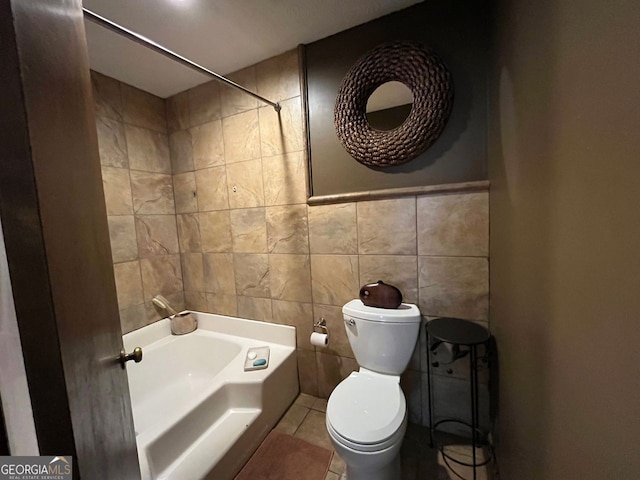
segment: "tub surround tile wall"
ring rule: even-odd
[[[133,125],[146,128],[150,130],[166,134],[167,132],[166,114],[164,100],[160,98],[131,86],[120,82],[120,88],[123,110],[123,119],[126,124]]]
[[[280,206],[268,207],[265,210],[265,216],[267,231],[267,248],[269,253],[274,253],[309,254],[307,206],[303,205]]]
[[[150,302],[155,294],[162,293],[178,309],[184,308],[183,278],[180,254],[182,244],[186,250],[193,247],[196,240],[189,236],[187,219],[179,228],[176,223],[171,157],[184,157],[185,140],[170,149],[164,100],[100,74],[92,71],[97,130],[117,292],[123,334],[161,318]],[[189,286],[199,286],[197,274],[197,259],[184,259]],[[189,198],[180,198],[180,208],[188,208]],[[179,241],[178,227],[181,233]]]
[[[284,135],[278,127],[280,120],[261,111],[258,102],[251,97],[213,82],[209,82],[167,100],[167,123],[170,133],[171,155],[178,235],[183,269],[200,268],[196,255],[202,255],[202,289],[191,291],[191,287],[198,284],[199,276],[183,272],[186,289],[185,296],[191,308],[200,307],[218,313],[272,321],[275,312],[302,311],[308,314],[308,327],[303,330],[310,333],[312,321],[310,259],[308,253],[306,171],[300,107],[297,52],[289,53],[228,76],[250,89],[276,92],[286,112]],[[281,86],[281,78],[287,79]]]
[[[138,248],[136,238],[135,224],[133,215],[124,215],[122,216],[108,216],[110,239],[114,264],[134,260],[138,258]]]
[[[129,164],[124,124],[120,121],[105,117],[96,117],[96,126],[99,137],[103,139],[99,146],[99,155],[104,166],[124,168],[128,168]]]
[[[258,100],[240,91],[226,87],[220,87],[221,93],[221,104],[216,104],[217,108],[221,108],[222,116],[227,117],[249,110],[256,109],[259,105]],[[252,66],[233,73],[226,77],[250,90],[257,91],[256,67]],[[213,85],[213,81],[208,83]]]
[[[265,199],[265,205],[270,206],[277,205],[306,204],[307,196],[307,172],[306,153],[302,151],[262,158]]]

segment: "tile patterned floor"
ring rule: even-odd
[[[402,474],[402,480],[456,480],[461,478],[465,480],[473,479],[472,469],[449,462],[458,475],[449,468],[435,449],[429,447],[429,432],[427,428],[409,424],[401,450]],[[301,393],[274,429],[303,439],[313,444],[334,451],[325,425],[325,417],[327,400]],[[343,460],[334,452],[329,471],[324,480],[346,480],[346,467]],[[464,461],[470,462],[472,453],[470,447],[455,444],[445,447],[449,454]],[[490,480],[495,477],[490,476],[488,467],[477,468],[476,480]],[[482,451],[478,451],[476,455],[482,455]]]

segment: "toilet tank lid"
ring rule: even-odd
[[[388,323],[419,323],[421,317],[419,309],[416,305],[403,303],[396,309],[387,309],[367,306],[359,299],[353,299],[343,306],[343,314],[362,319]]]

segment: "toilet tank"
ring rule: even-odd
[[[365,306],[360,299],[353,299],[342,307],[343,315],[347,335],[357,361],[360,366],[373,371],[386,374],[399,375],[405,370],[413,353],[418,336],[421,317],[420,312],[416,305],[403,303],[396,309],[387,309]]]

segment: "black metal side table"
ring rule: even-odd
[[[478,346],[484,346],[486,354],[491,336],[487,329],[470,321],[454,318],[438,318],[427,322],[426,327],[428,358],[427,365],[428,373],[429,421],[432,447],[434,444],[442,454],[445,462],[449,460],[461,465],[473,468],[473,479],[476,480],[476,468],[487,464],[493,458],[493,452],[489,449],[489,455],[479,464],[476,457],[476,447],[482,447],[488,444],[486,436],[479,428],[478,373]],[[438,362],[432,359],[434,353],[438,346],[444,342],[452,345],[452,356],[450,363],[469,355],[471,406],[471,424],[459,419],[445,418],[433,424],[433,405],[431,371],[431,366],[438,366]],[[437,440],[438,426],[447,423],[455,423],[463,425],[471,429],[472,443],[472,463],[464,462],[448,454]],[[459,347],[466,347],[462,351]]]

